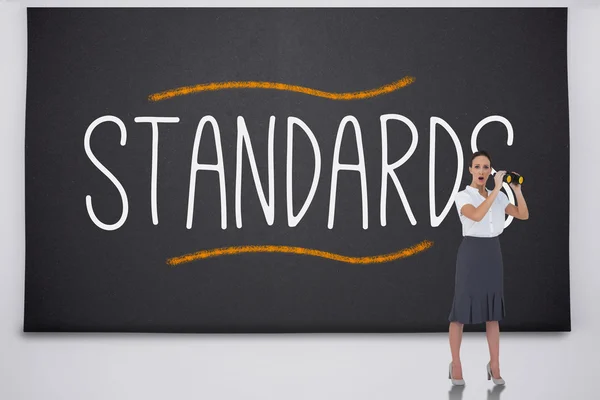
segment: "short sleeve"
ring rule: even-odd
[[[459,216],[462,216],[461,210],[464,205],[468,204],[472,204],[471,196],[468,193],[464,192],[460,192],[456,195],[455,202]]]
[[[510,205],[510,201],[505,193],[501,192],[499,192],[499,200],[502,206],[502,208],[504,211],[509,203]]]

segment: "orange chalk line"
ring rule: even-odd
[[[227,247],[200,251],[177,257],[167,259],[167,264],[173,266],[201,259],[246,253],[288,253],[313,256],[354,264],[368,264],[389,262],[394,260],[408,257],[424,251],[433,246],[433,241],[425,240],[415,245],[392,253],[379,255],[362,257],[352,257],[319,250],[292,246],[262,245],[252,245]]]
[[[277,82],[245,81],[217,82],[181,87],[160,92],[149,95],[148,100],[154,102],[160,101],[176,97],[200,92],[221,90],[228,89],[271,89],[296,92],[334,100],[356,100],[370,98],[389,93],[412,84],[416,78],[409,76],[405,76],[404,78],[389,84],[384,85],[378,88],[363,91],[339,93],[328,92],[296,85],[291,85]]]

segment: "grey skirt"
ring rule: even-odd
[[[483,238],[479,237],[465,236],[458,250],[456,265],[455,286],[455,291],[451,310],[448,320],[467,324],[475,324],[490,321],[500,321],[505,315],[503,287],[503,263],[499,237]]]

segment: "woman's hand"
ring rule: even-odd
[[[517,192],[521,191],[521,185],[516,182],[518,181],[514,181],[509,184],[509,185],[515,193],[519,193]],[[511,172],[518,175],[521,175],[514,171]]]
[[[495,189],[500,190],[502,187],[503,182],[503,178],[506,173],[507,172],[503,170],[501,171],[497,171],[494,177],[495,185]]]

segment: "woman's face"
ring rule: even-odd
[[[473,177],[473,183],[480,185],[485,185],[486,182],[491,173],[491,167],[489,159],[485,156],[481,155],[472,160],[472,165],[468,168]]]

